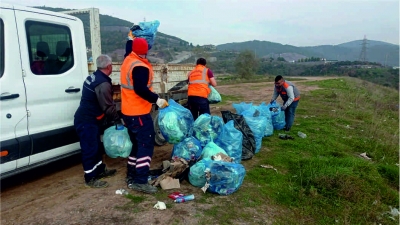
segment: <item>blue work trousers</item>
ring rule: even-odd
[[[148,178],[152,156],[154,151],[154,140],[155,132],[152,118],[150,114],[144,114],[146,115],[134,116],[129,116],[123,115],[123,119],[128,130],[131,141],[133,145],[132,150],[128,158],[127,167],[127,177],[133,178],[133,183],[144,184],[148,182]]]
[[[105,171],[105,165],[102,160],[102,156],[104,151],[103,145],[100,140],[100,128],[98,124],[94,123],[87,123],[81,122],[83,123],[74,123],[75,128],[80,140],[81,151],[83,168],[84,170],[84,178],[86,182],[88,182],[99,174]]]
[[[285,118],[286,126],[285,126],[287,131],[289,131],[291,128],[294,122],[296,108],[297,108],[299,101],[298,99],[297,101],[293,101],[285,110]],[[284,105],[286,103],[285,101]]]
[[[188,96],[188,106],[190,111],[193,116],[194,121],[201,115],[206,113],[211,114],[210,111],[209,102],[207,98],[205,98],[197,96]]]

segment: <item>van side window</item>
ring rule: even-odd
[[[34,21],[26,21],[26,29],[31,70],[35,75],[55,75],[64,73],[74,66],[74,62],[71,33],[69,28],[66,26]]]
[[[3,75],[4,71],[4,24],[2,19],[0,19],[0,79]]]

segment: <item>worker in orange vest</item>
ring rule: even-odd
[[[153,79],[153,67],[147,59],[148,47],[147,41],[143,38],[136,38],[129,40],[126,45],[132,47],[130,52],[126,56],[121,66],[120,74],[121,90],[121,110],[124,122],[129,131],[130,138],[133,144],[132,150],[128,158],[127,167],[127,175],[126,180],[128,187],[134,190],[152,194],[157,192],[157,188],[148,184],[148,174],[154,149],[154,140],[155,132],[152,118],[150,114],[154,102],[160,109],[168,106],[167,100],[161,98],[154,92],[152,87]]]
[[[208,97],[211,91],[209,85],[216,87],[217,83],[214,76],[212,71],[206,67],[206,59],[202,58],[199,58],[196,63],[196,67],[189,73],[188,78],[188,106],[193,116],[194,120],[195,120],[202,114],[206,113],[210,114],[210,111]]]
[[[284,101],[281,110],[285,112],[285,122],[286,124],[284,128],[285,131],[290,131],[294,121],[296,108],[297,108],[300,98],[300,93],[296,86],[291,82],[286,80],[280,75],[279,75],[275,77],[275,86],[273,95],[271,101],[271,103],[276,100],[278,96],[281,96],[282,100]]]

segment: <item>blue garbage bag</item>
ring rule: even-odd
[[[208,191],[222,195],[229,195],[237,191],[242,184],[246,173],[245,167],[241,164],[221,161],[212,161],[210,168],[210,174],[211,174],[209,182],[210,186],[209,185]]]
[[[282,130],[284,128],[286,124],[285,119],[285,112],[283,111],[279,111],[281,112],[277,115],[273,117],[272,118],[273,126],[275,130]]]
[[[212,159],[211,157],[219,153],[224,153],[222,154],[228,155],[228,153],[223,149],[217,145],[213,142],[210,142],[203,148],[201,158],[204,159]]]
[[[192,136],[193,132],[193,128],[194,120],[192,115],[190,111],[179,104],[172,99],[168,99],[169,106],[162,109],[159,109],[159,113],[158,120],[160,130],[162,134],[167,142],[172,144],[176,144],[182,141],[187,137]]]
[[[281,105],[275,101],[273,101],[273,102],[267,105],[271,113],[274,130],[282,130],[286,124],[285,120],[285,116],[284,111],[281,111]]]
[[[238,163],[242,162],[241,161],[242,155],[242,148],[243,136],[242,132],[235,128],[234,126],[234,122],[235,121],[231,120],[223,126],[222,131],[218,136],[216,140],[215,139],[215,144],[225,150],[229,157],[233,158],[233,162]]]
[[[236,110],[236,114],[240,114],[244,111],[250,108],[253,104],[254,103],[248,103],[243,102],[239,103],[233,103],[232,105],[235,110]]]
[[[172,157],[177,157],[182,158],[188,161],[196,161],[200,158],[202,151],[202,147],[200,141],[198,141],[195,137],[191,136],[191,137],[186,138],[181,142],[177,144],[175,144],[173,148]]]
[[[222,130],[224,123],[222,118],[217,116],[211,116],[210,114],[206,113],[199,116],[194,123],[193,129],[194,135],[201,143],[203,147],[208,143],[211,141],[215,140],[219,134]]]
[[[267,124],[266,129],[264,133],[264,137],[272,136],[273,135],[274,127],[273,127],[271,111],[269,111],[269,106],[268,108],[264,101],[258,106],[256,106],[256,109],[260,111],[260,115],[266,118],[267,118]]]
[[[256,142],[256,148],[255,153],[257,153],[260,151],[262,144],[262,139],[264,135],[267,124],[267,120],[266,117],[261,116],[259,111],[253,106],[250,107],[250,108],[242,112],[242,114],[246,122],[252,131],[254,135],[254,138]]]
[[[131,28],[132,32],[132,33],[135,37],[139,37],[147,39],[149,51],[151,49],[154,43],[154,40],[156,36],[157,30],[160,24],[161,23],[157,20],[153,20],[155,21],[139,22],[138,26],[134,26]]]
[[[211,90],[210,95],[209,93],[208,99],[210,104],[215,104],[221,102],[222,99],[221,96],[218,92],[213,86],[209,85],[209,87]]]
[[[206,178],[205,171],[208,167],[208,170],[211,163],[213,161],[209,159],[201,159],[192,166],[190,168],[188,176],[189,180],[189,181],[193,186],[202,188],[206,183]]]
[[[132,148],[132,143],[129,136],[127,128],[122,126],[117,129],[116,130],[116,126],[111,126],[105,130],[103,137],[103,144],[107,155],[112,158],[122,157],[123,158],[127,158],[131,152]]]

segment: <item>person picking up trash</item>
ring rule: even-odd
[[[136,37],[132,40],[128,40],[126,46],[133,46],[128,51],[124,60],[121,66],[120,74],[121,90],[121,110],[124,122],[129,131],[129,133],[133,146],[127,162],[127,174],[126,181],[129,188],[134,190],[152,194],[157,192],[157,188],[148,183],[148,174],[154,149],[154,138],[155,132],[152,118],[150,114],[152,108],[152,104],[156,103],[159,108],[164,108],[168,106],[167,101],[159,97],[153,90],[152,86],[154,74],[152,66],[147,59],[148,47],[147,41],[143,38]]]
[[[296,109],[298,105],[300,97],[300,93],[299,91],[293,83],[289,81],[285,81],[283,77],[280,75],[275,77],[275,86],[273,95],[270,103],[271,103],[277,99],[277,98],[279,94],[284,102],[283,105],[281,109],[285,112],[285,120],[286,124],[284,128],[285,131],[289,131],[293,125],[295,114]]]

